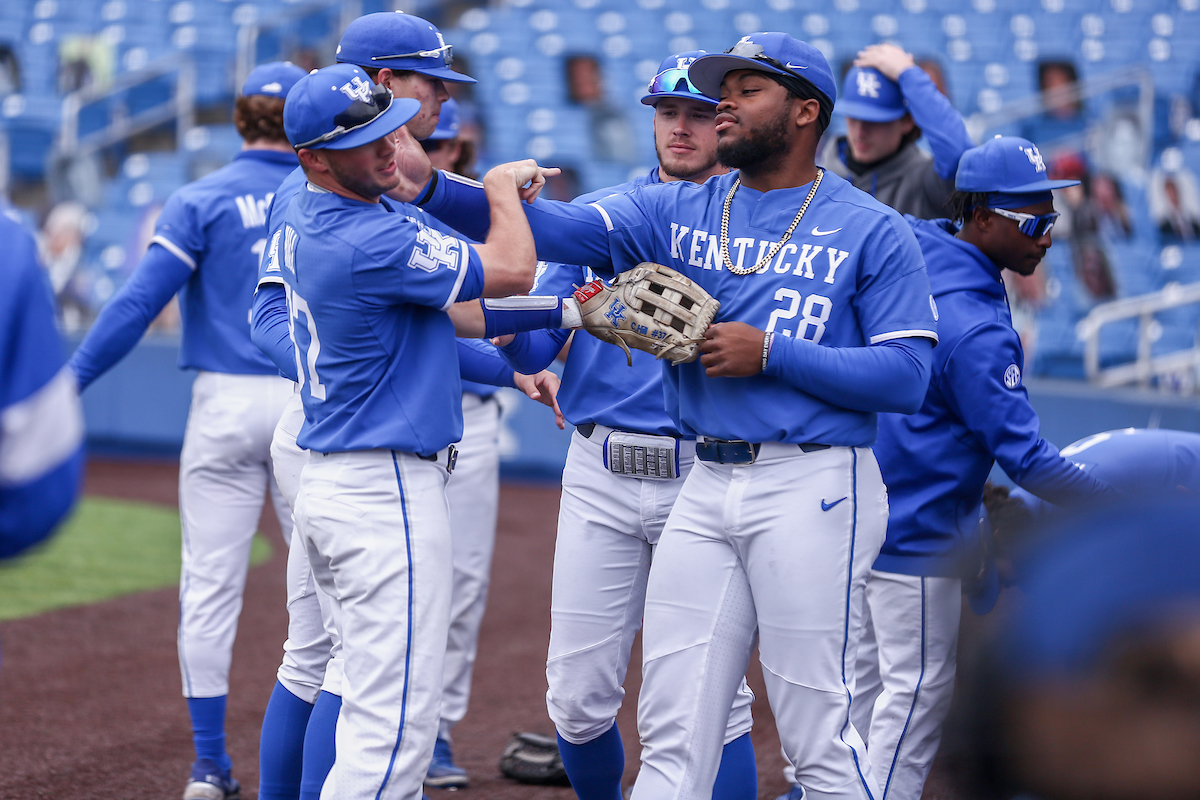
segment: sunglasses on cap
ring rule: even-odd
[[[429,50],[421,50],[413,52],[372,57],[371,61],[380,61],[393,59],[410,58],[433,58],[440,57],[446,68],[450,68],[453,60],[452,50],[452,46],[447,43],[437,48]]]
[[[393,98],[392,92],[382,84],[372,86],[370,102],[355,100],[343,111],[334,117],[334,128],[318,137],[293,146],[296,151],[338,139],[350,132],[369,123],[387,110]]]
[[[765,63],[795,77],[804,80],[807,84],[809,80],[793,69],[775,58],[765,55],[763,45],[747,41],[740,41],[725,52],[729,55],[740,56]]]
[[[671,68],[659,73],[650,81],[648,88],[649,94],[655,94],[680,91],[678,87],[680,82],[685,83],[687,92],[704,97],[703,93],[695,87],[688,76],[688,68]]]
[[[1016,221],[1021,232],[1030,237],[1036,239],[1050,233],[1060,216],[1059,212],[1053,212],[1041,215],[1035,215],[1003,209],[989,207],[988,210],[1000,216]]]

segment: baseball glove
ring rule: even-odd
[[[519,782],[527,784],[569,786],[570,784],[563,766],[556,740],[551,737],[535,733],[520,732],[515,734],[506,747],[500,760],[499,767],[502,774]]]
[[[633,269],[621,273],[610,286],[596,280],[576,290],[574,297],[579,302],[584,330],[604,341],[622,347],[632,367],[630,346],[676,363],[693,362],[699,355],[699,343],[703,341],[704,332],[716,315],[720,304],[698,285],[675,270],[659,264],[644,262]]]

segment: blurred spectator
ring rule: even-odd
[[[59,42],[59,61],[58,84],[59,91],[64,94],[88,88],[103,89],[110,85],[114,72],[114,58],[113,47],[100,36],[64,36]]]
[[[1061,190],[1061,227],[1056,227],[1056,236],[1065,237],[1069,243],[1075,273],[1080,285],[1086,292],[1088,302],[1095,302],[1114,299],[1117,289],[1109,257],[1101,234],[1101,211],[1089,195],[1090,175],[1085,160],[1076,153],[1058,157],[1049,167],[1052,177],[1079,180],[1081,184]]]
[[[1079,90],[1077,69],[1072,62],[1063,60],[1042,61],[1038,66],[1038,89],[1042,94],[1043,112],[1037,116],[1027,120],[1021,126],[1021,136],[1034,142],[1052,158],[1060,154],[1065,147],[1075,151],[1082,151],[1082,138],[1087,126],[1085,110]]]
[[[434,132],[421,143],[434,169],[445,170],[474,179],[475,146],[473,141],[461,135],[458,104],[452,97],[442,104],[437,126]]]
[[[1130,214],[1124,200],[1123,193],[1116,178],[1108,173],[1100,173],[1092,177],[1084,178],[1084,184],[1098,220],[1098,227],[1102,234],[1116,238],[1129,238],[1134,233]]]
[[[1151,215],[1163,242],[1190,242],[1200,236],[1200,199],[1195,176],[1184,167],[1175,171],[1157,170],[1151,176],[1149,199]]]
[[[602,72],[599,62],[594,56],[577,54],[568,57],[565,62],[565,75],[569,101],[589,108],[593,155],[597,160],[610,161],[631,165],[636,157],[635,145],[632,128],[627,118],[618,110],[610,106],[606,99]]]
[[[56,298],[63,326],[69,331],[81,328],[89,314],[89,305],[81,288],[89,282],[77,280],[77,273],[80,267],[84,240],[89,232],[87,227],[95,225],[94,218],[84,205],[75,201],[65,201],[54,206],[43,224],[39,243],[42,261],[49,275],[51,285]]]
[[[954,189],[954,179],[961,154],[973,146],[962,118],[926,72],[919,68],[911,55],[895,45],[883,44],[864,48],[846,74],[834,113],[846,119],[847,135],[826,141],[819,163],[895,210],[927,220],[946,216],[945,202]],[[929,141],[932,156],[916,146],[923,133]]]
[[[20,92],[22,87],[20,64],[12,45],[3,41],[0,45],[0,95]]]

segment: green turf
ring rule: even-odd
[[[0,620],[21,618],[63,607],[92,603],[131,593],[178,585],[180,564],[180,523],[178,511],[167,507],[113,499],[89,497],[82,500],[72,516],[48,543],[17,559],[0,565]],[[251,564],[258,564],[270,557],[271,545],[259,534],[252,544]]]

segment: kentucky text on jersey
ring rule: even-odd
[[[810,279],[820,278],[826,283],[834,283],[838,269],[849,256],[849,252],[834,247],[789,241],[783,244],[773,260],[758,269],[759,274],[771,271],[781,274],[789,273]],[[671,222],[671,255],[673,259],[697,268],[723,270],[724,266],[719,243],[719,235]],[[777,241],[740,237],[730,239],[730,260],[737,268],[743,268],[746,263],[760,263]],[[821,260],[816,259],[823,251],[826,256]]]

